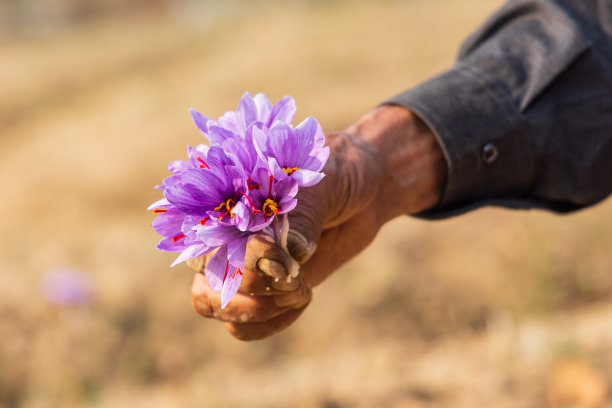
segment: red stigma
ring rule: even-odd
[[[173,245],[176,244],[177,241],[185,237],[185,234],[181,233],[173,237],[172,238]]]
[[[240,268],[235,268],[235,269],[232,274],[231,277],[231,279],[234,279],[235,278],[237,274],[242,276],[243,274]]]
[[[159,209],[155,209],[154,208],[153,213],[164,213],[168,211],[169,210],[161,208]]]
[[[259,188],[259,184],[257,183],[252,182],[251,178],[249,177],[247,180],[247,184],[248,190],[258,190]]]
[[[226,264],[225,273],[223,279],[222,283],[223,282],[224,283],[226,279],[228,274],[229,260],[227,260]]]
[[[197,157],[197,161],[199,161],[201,163],[199,167],[202,168],[210,169],[210,168],[204,160],[199,156]]]
[[[246,193],[245,193],[242,191],[237,191],[237,193],[239,193],[243,195],[247,200],[252,209],[254,215],[256,213],[261,213],[261,211],[256,209],[253,203]]]
[[[209,216],[206,217],[200,220],[200,224],[204,226],[210,218]]]

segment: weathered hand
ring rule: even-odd
[[[220,309],[220,296],[210,290],[203,275],[197,273],[192,288],[193,305],[200,314],[224,321],[229,332],[239,339],[253,340],[269,336],[283,330],[299,317],[311,299],[311,287],[318,285],[341,265],[367,247],[385,222],[402,214],[419,212],[436,204],[439,200],[446,173],[446,164],[441,150],[433,134],[413,113],[403,107],[382,106],[366,115],[343,133],[330,133],[325,136],[332,152],[324,170],[326,176],[318,185],[303,189],[298,194],[298,205],[289,215],[288,251],[301,265],[301,274],[289,284],[284,277],[291,261],[287,255],[271,241],[261,237],[253,238],[248,246],[245,271],[239,292],[224,310]],[[205,259],[192,262],[195,270],[203,270]]]

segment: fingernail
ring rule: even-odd
[[[308,241],[302,234],[294,230],[288,230],[288,241],[287,243],[289,252],[296,261],[301,264],[307,261],[312,255],[316,249],[316,244]]]
[[[284,279],[287,277],[288,273],[284,265],[281,263],[272,259],[266,258],[260,258],[257,262],[257,267],[261,272],[279,279]]]

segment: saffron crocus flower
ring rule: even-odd
[[[255,147],[261,160],[266,162],[269,170],[275,178],[279,180],[288,177],[294,178],[300,187],[307,187],[316,184],[325,176],[320,172],[326,162],[329,155],[329,147],[324,146],[324,134],[316,119],[309,117],[293,129],[289,125],[279,124],[271,129],[267,134],[258,129],[253,129],[253,138]]]
[[[252,185],[257,187],[251,190],[249,195],[253,206],[256,209],[251,216],[251,220],[247,228],[248,231],[258,231],[268,226],[274,220],[276,216],[286,214],[295,208],[298,200],[294,198],[298,190],[298,183],[294,178],[286,177],[281,180],[275,180],[266,167],[259,167],[251,175]]]
[[[237,167],[233,166],[233,162],[218,148],[212,147],[207,154],[208,168],[188,169],[177,175],[165,185],[164,194],[169,203],[170,203],[183,213],[196,217],[200,217],[200,222],[205,223],[209,218],[213,217],[220,221],[236,225],[241,221],[235,217],[234,207],[244,205],[241,199],[248,190],[248,177]]]
[[[268,129],[279,123],[290,125],[294,118],[296,113],[296,105],[294,99],[289,96],[285,96],[273,106],[269,100],[264,94],[258,93],[254,98],[247,92],[242,97],[236,111],[228,111],[216,121],[215,121],[192,108],[190,110],[194,122],[209,142],[213,145],[219,145],[229,138],[238,138],[243,139],[245,135],[251,126],[256,126],[262,129]]]
[[[181,253],[172,265],[216,250],[207,263],[205,273],[212,290],[221,291],[221,303],[224,308],[238,290],[242,278],[247,241],[255,233],[269,233],[274,235],[278,245],[287,251],[288,214],[297,204],[296,195],[299,187],[313,186],[325,176],[321,171],[329,155],[329,148],[324,146],[324,136],[320,126],[314,118],[308,118],[294,129],[291,124],[295,116],[296,108],[293,98],[286,96],[274,105],[262,94],[252,95],[244,93],[236,111],[227,112],[216,121],[191,109],[192,118],[211,146],[188,147],[188,160],[176,160],[167,167],[171,173],[158,188],[163,189],[164,197],[148,208],[158,214],[151,226],[163,237],[157,247],[162,250]],[[298,267],[296,263],[290,267],[289,279],[298,275]]]

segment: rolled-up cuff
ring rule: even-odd
[[[485,205],[498,205],[516,208],[531,208],[534,203],[521,200],[526,194],[533,169],[531,146],[525,133],[518,108],[512,104],[509,92],[505,86],[472,67],[460,63],[444,73],[384,102],[405,106],[421,117],[434,132],[444,151],[448,165],[447,183],[440,203],[435,207],[419,215],[428,218],[442,218],[458,214]]]

